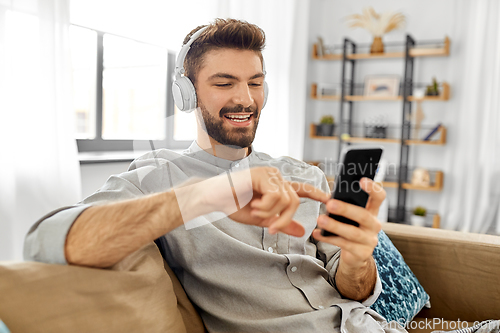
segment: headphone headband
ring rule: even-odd
[[[206,26],[201,28],[192,35],[187,43],[183,45],[183,46],[179,52],[176,63],[174,72],[176,80],[177,78],[178,80],[185,71],[184,67],[184,61],[187,54],[190,49],[190,47],[193,43],[208,27],[209,26]]]

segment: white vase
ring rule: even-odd
[[[425,226],[426,217],[424,216],[411,215],[411,224],[414,226],[418,226],[422,227]]]

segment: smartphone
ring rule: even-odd
[[[383,147],[352,147],[350,146],[343,149],[340,158],[340,162],[337,166],[332,194],[332,198],[362,207],[366,206],[369,196],[365,191],[361,189],[359,181],[365,177],[369,178],[373,180],[376,174],[383,151]],[[328,216],[338,221],[359,227],[359,223],[342,216],[331,214]],[[326,230],[322,230],[322,236],[334,236],[336,235]]]

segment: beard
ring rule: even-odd
[[[254,140],[258,124],[259,117],[259,113],[256,107],[251,107],[245,108],[240,105],[233,107],[225,107],[220,110],[218,118],[210,114],[210,113],[200,100],[198,103],[200,114],[205,126],[201,126],[206,133],[213,139],[222,145],[227,146],[241,148],[246,148],[250,147]],[[233,114],[240,113],[252,113],[253,121],[251,126],[243,127],[233,127],[230,129],[224,126],[224,115],[229,113]]]

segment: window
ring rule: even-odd
[[[99,151],[132,150],[136,147],[151,147],[186,148],[195,137],[195,123],[193,115],[180,114],[174,107],[171,91],[172,74],[175,64],[175,54],[162,47],[83,27],[72,25],[70,31],[72,64],[73,68],[73,94],[75,118],[75,129],[79,151]]]
[[[76,135],[77,139],[92,139],[96,137],[95,127],[96,107],[96,87],[97,33],[92,30],[71,26],[70,31],[70,42],[73,72],[73,102],[76,124]]]

